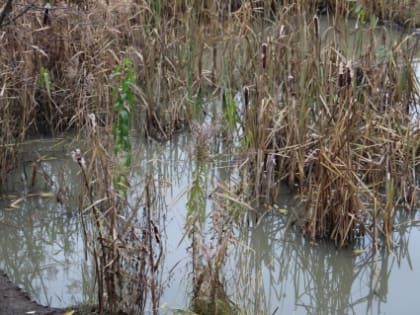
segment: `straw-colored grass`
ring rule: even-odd
[[[340,22],[336,17],[329,28],[320,31],[318,18],[309,18],[308,12],[303,12],[297,7],[289,7],[267,33],[260,37],[260,47],[255,47],[254,51],[260,50],[261,55],[254,55],[253,76],[245,83],[253,88],[244,119],[250,173],[249,181],[255,184],[252,192],[258,206],[260,196],[272,201],[271,196],[275,196],[276,181],[287,180],[291,189],[297,189],[306,199],[306,217],[303,224],[304,231],[312,239],[333,239],[340,247],[352,241],[356,232],[355,226],[376,220],[377,206],[381,215],[381,226],[375,223],[373,228],[362,230],[372,236],[376,245],[377,228],[382,231],[387,243],[391,246],[392,219],[396,205],[402,201],[410,210],[416,198],[415,179],[419,133],[410,123],[407,110],[419,100],[415,76],[411,64],[415,40],[412,35],[391,38],[391,33],[377,26],[377,19],[372,18],[369,26],[363,28],[351,26],[348,21]],[[253,33],[246,42],[255,42]],[[297,27],[287,24],[289,20],[294,22]],[[253,57],[246,56],[245,61]]]

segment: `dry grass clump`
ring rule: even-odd
[[[1,43],[2,47],[0,76],[1,128],[1,178],[5,179],[5,174],[12,165],[13,150],[12,145],[17,141],[21,141],[29,134],[53,134],[76,127],[82,129],[91,113],[95,113],[99,124],[110,129],[113,119],[110,74],[125,56],[131,59],[139,78],[135,111],[140,131],[149,135],[167,138],[174,132],[185,127],[191,111],[184,106],[191,99],[185,97],[186,81],[184,68],[186,62],[193,64],[195,56],[186,57],[194,37],[185,43],[195,27],[184,23],[182,28],[191,29],[187,34],[173,26],[184,16],[175,12],[173,17],[157,16],[156,1],[112,1],[108,3],[101,1],[57,1],[46,7],[44,1],[24,2],[9,1],[11,10],[2,9]],[[193,85],[195,78],[191,76],[189,85]]]
[[[357,18],[358,13],[362,12],[362,19],[368,19],[374,15],[382,20],[410,28],[420,27],[420,4],[418,1],[408,0],[398,1],[400,0],[383,0],[373,1],[359,0],[355,1],[339,0],[340,1],[332,0],[324,0],[318,1],[319,12],[329,12],[338,15],[336,13]]]
[[[361,1],[367,8],[370,14],[374,14],[382,19],[393,21],[402,25],[413,27],[420,27],[420,4],[418,1],[408,0],[401,1],[389,0],[381,0],[379,1]]]
[[[277,36],[264,35],[246,40],[256,46],[249,50],[261,52],[245,58],[249,60],[253,57],[253,76],[249,77],[245,84],[251,86],[250,96],[245,96],[244,137],[249,156],[250,181],[254,184],[252,196],[261,197],[271,200],[275,198],[277,182],[286,180],[291,188],[297,187],[306,200],[306,210],[304,230],[312,239],[327,238],[335,240],[339,246],[343,246],[352,240],[360,230],[354,227],[364,225],[363,232],[369,233],[376,243],[377,228],[385,235],[389,245],[392,229],[392,219],[396,205],[402,201],[408,208],[412,208],[416,198],[415,171],[420,134],[410,123],[407,110],[418,101],[415,74],[411,65],[414,40],[410,36],[392,39],[386,30],[376,28],[375,18],[369,28],[355,28],[350,34],[348,22],[340,23],[337,19],[324,31],[320,30],[319,19],[292,6],[278,17],[269,33]]]
[[[86,127],[89,131],[87,138],[89,150],[85,154],[78,149],[72,152],[73,159],[80,165],[81,184],[82,190],[80,201],[80,215],[85,241],[85,251],[91,255],[96,275],[98,310],[101,314],[108,311],[112,314],[122,312],[130,314],[144,313],[147,305],[151,306],[154,314],[158,314],[161,289],[161,279],[163,256],[163,241],[160,231],[162,224],[164,206],[162,202],[161,191],[156,179],[151,175],[145,174],[136,175],[131,167],[128,171],[127,176],[134,180],[127,182],[125,194],[119,191],[119,175],[117,171],[121,163],[120,158],[115,154],[111,154],[113,142],[102,134],[103,128],[93,125]],[[141,176],[141,182],[136,176]]]
[[[10,119],[10,109],[9,105],[5,100],[0,97],[0,161],[0,193],[2,188],[6,181],[7,175],[15,166],[15,154],[16,152],[14,147],[16,143],[13,135],[11,131],[13,126],[15,122]]]
[[[9,102],[12,109],[12,117],[22,117],[12,130],[13,133],[24,135],[30,129],[43,133],[51,133],[68,128],[78,97],[74,93],[83,90],[80,69],[75,64],[79,59],[81,47],[84,43],[80,39],[80,32],[73,29],[75,24],[81,21],[76,9],[61,7],[48,13],[43,10],[42,4],[38,3],[36,7],[17,19],[15,23],[4,27],[3,50],[0,62],[8,71],[9,76],[3,79],[6,85],[5,94],[11,98]],[[17,3],[12,13],[20,11]]]
[[[114,2],[109,5],[100,2],[69,4],[65,2],[56,2],[53,8],[45,9],[42,0],[34,3],[27,12],[12,23],[3,27],[1,64],[3,68],[2,75],[3,96],[7,99],[10,110],[10,121],[19,116],[18,123],[11,130],[12,134],[24,135],[29,131],[52,135],[57,131],[83,126],[89,113],[94,112],[104,125],[109,125],[111,108],[109,75],[122,58],[128,56],[137,66],[137,70],[141,73],[139,85],[148,93],[139,92],[139,104],[137,111],[142,114],[142,122],[156,121],[150,124],[155,125],[166,134],[179,127],[177,124],[184,119],[180,105],[170,97],[169,90],[176,91],[179,82],[176,78],[178,65],[177,61],[166,57],[171,45],[177,45],[174,33],[164,34],[168,21],[162,22],[162,30],[155,28],[155,15],[147,2],[136,3],[136,1]],[[18,16],[21,8],[27,8],[29,4],[15,3],[10,17]],[[172,127],[168,122],[160,122],[160,116],[175,120]],[[167,113],[167,108],[171,109],[172,113]]]

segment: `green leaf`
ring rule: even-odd
[[[45,87],[49,98],[51,98],[51,85],[48,70],[43,67],[41,67],[41,74],[43,81]]]

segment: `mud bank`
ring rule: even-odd
[[[32,300],[28,293],[25,292],[20,288],[14,284],[10,281],[5,273],[0,271],[0,315],[13,315],[30,314],[53,315],[63,314],[65,310],[62,310],[41,305]]]

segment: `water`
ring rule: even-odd
[[[240,290],[234,292],[242,292],[248,288],[247,296],[250,302],[248,308],[250,314],[272,314],[275,310],[279,314],[418,314],[418,296],[416,292],[417,280],[420,275],[419,264],[420,254],[417,250],[420,238],[419,227],[411,227],[409,239],[401,240],[401,246],[392,255],[383,249],[375,256],[365,253],[357,257],[352,250],[337,250],[330,244],[309,244],[293,233],[282,234],[281,230],[273,232],[270,226],[274,226],[272,218],[267,218],[270,223],[261,225],[254,233],[256,234],[250,241],[256,251],[254,255],[244,258],[243,264],[247,278],[242,285]],[[273,236],[273,239],[264,240],[267,235]],[[248,283],[256,283],[255,287],[250,287]]]
[[[401,226],[395,236],[398,245],[392,254],[383,248],[373,257],[370,251],[358,255],[350,249],[336,250],[334,246],[326,243],[312,244],[305,240],[298,231],[286,227],[288,215],[297,207],[296,202],[284,189],[279,197],[277,206],[263,216],[258,223],[234,231],[232,240],[229,244],[224,270],[225,286],[231,300],[246,314],[397,314],[418,314],[418,299],[417,288],[420,277],[420,253],[417,249],[420,241],[420,216],[415,213],[410,216],[400,218]],[[12,280],[30,292],[40,303],[63,307],[78,303],[87,303],[94,300],[93,279],[88,262],[84,259],[83,240],[77,215],[80,180],[77,167],[68,154],[77,145],[67,140],[33,141],[22,148],[25,168],[16,170],[15,179],[9,186],[10,195],[2,200],[0,240],[0,268],[6,271]],[[166,226],[163,232],[165,247],[165,258],[163,266],[163,295],[161,299],[161,314],[170,313],[173,308],[187,309],[192,291],[190,241],[184,235],[187,194],[195,165],[189,158],[192,152],[191,139],[188,135],[182,135],[167,144],[140,143],[137,170],[132,182],[141,185],[144,175],[151,172],[165,184]],[[208,192],[213,191],[217,182],[229,176],[229,159],[221,156],[219,161],[210,164]],[[32,161],[39,155],[29,154],[37,150],[43,157],[35,185],[31,188]],[[11,207],[11,204],[24,192],[34,195]],[[205,200],[207,209],[214,209],[213,197]],[[210,242],[212,232],[209,224],[208,233]],[[57,192],[64,203],[57,202]]]
[[[9,182],[8,193],[0,202],[0,267],[9,275],[13,282],[26,289],[39,301],[45,304],[56,305],[69,305],[92,298],[87,287],[92,287],[92,279],[87,274],[82,272],[87,266],[83,258],[83,250],[84,246],[79,225],[77,207],[76,207],[79,191],[78,168],[69,161],[69,157],[65,155],[68,148],[66,144],[69,139],[58,139],[56,140],[35,140],[23,145],[21,149],[22,157],[21,166],[14,174],[14,180]],[[41,156],[42,160],[32,186],[32,178],[33,162]],[[30,196],[25,199],[18,199],[22,196]],[[62,201],[57,203],[57,196]]]

